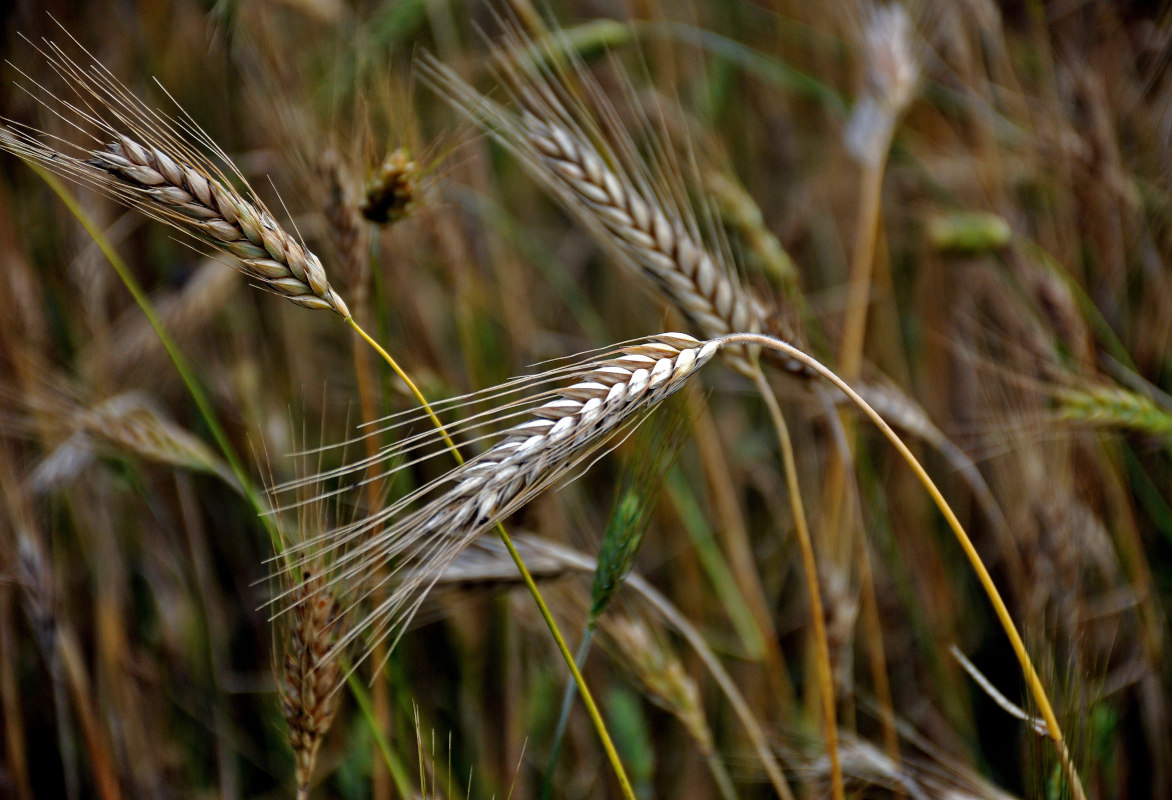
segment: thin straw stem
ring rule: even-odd
[[[451,452],[458,463],[462,465],[465,461],[457,446],[449,436],[441,420],[437,417],[426,398],[411,379],[390,354],[361,327],[354,317],[350,316],[345,319],[357,333],[377,352],[396,374],[404,382],[439,433],[447,448]]]
[[[839,355],[839,368],[842,375],[848,382],[857,379],[860,368],[864,344],[871,289],[871,280],[880,209],[881,191],[884,172],[884,161],[864,166],[857,221],[855,248],[853,252],[847,302]]]
[[[798,480],[796,463],[791,438],[782,411],[762,371],[757,367],[753,377],[768,409],[778,436],[785,473],[786,483],[805,574],[812,619],[815,644],[817,678],[826,734],[826,743],[830,766],[832,797],[836,800],[843,800],[845,795],[838,743],[835,696],[830,661],[828,640],[818,572]]]
[[[532,576],[502,523],[498,522],[495,527],[500,538],[518,570],[553,638],[562,657],[569,669],[621,787],[622,795],[628,800],[636,800],[635,793],[593,697],[557,624],[553,617]],[[351,315],[347,320],[357,333],[378,352],[396,374],[404,381],[436,428],[452,455],[461,466],[465,463],[465,459],[424,396],[414,383],[388,352],[366,333]]]

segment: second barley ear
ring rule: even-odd
[[[286,627],[281,662],[278,666],[278,688],[282,714],[288,727],[289,740],[294,756],[298,800],[308,797],[310,783],[320,746],[332,724],[338,708],[339,690],[345,677],[339,658],[333,657],[341,623],[339,602],[318,573],[307,571],[289,597],[291,608],[282,618]]]

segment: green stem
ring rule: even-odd
[[[679,468],[675,467],[666,474],[665,487],[676,509],[684,531],[689,538],[703,569],[726,612],[749,657],[755,660],[760,658],[767,650],[766,634],[758,627],[744,594],[744,588],[738,581],[718,544],[705,516]]]
[[[186,359],[165,329],[149,299],[124,260],[120,257],[92,217],[84,210],[70,191],[52,174],[32,161],[26,161],[29,165],[60,198],[80,223],[106,258],[143,313],[181,377],[198,410],[234,475],[239,489],[260,516],[274,544],[278,542],[279,538],[256,489],[228,437],[216,418],[212,405]]]
[[[346,668],[348,687],[366,721],[367,725],[395,783],[397,791],[402,798],[413,797],[413,791],[404,766],[395,754],[386,736],[380,729],[370,695],[354,669]]]

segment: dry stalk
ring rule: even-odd
[[[960,521],[924,468],[886,421],[843,379],[816,360],[785,343],[755,334],[735,334],[718,341],[730,344],[746,340],[764,347],[776,348],[805,363],[814,371],[841,391],[880,431],[914,473],[948,523],[988,598],[1015,653],[1033,699],[1046,722],[1048,735],[1063,760],[1063,766],[1075,797],[1080,800],[1085,797],[1080,778],[1074,765],[1068,758],[1064,736],[1044,686],[1012,617],[988,570]]]
[[[920,74],[919,43],[913,21],[904,6],[895,3],[870,7],[863,20],[862,45],[865,90],[856,104],[845,132],[845,145],[861,166],[859,198],[846,304],[838,355],[838,371],[847,382],[855,383],[861,374],[882,202],[882,187],[887,157],[899,119],[912,101]],[[832,450],[825,477],[823,542],[835,569],[845,575],[855,554],[866,552],[855,539],[857,529],[841,516],[851,513],[843,500],[846,495],[847,465],[838,450]],[[848,448],[845,454],[848,459],[855,448],[853,417],[841,416],[839,420]],[[875,643],[881,642],[881,630],[870,631],[873,663],[880,672],[884,666],[874,655]],[[877,682],[886,683],[885,675]]]
[[[81,645],[74,627],[64,614],[53,563],[38,525],[7,447],[0,447],[0,505],[6,512],[0,515],[0,569],[19,589],[21,602],[34,640],[45,662],[52,694],[65,795],[70,798],[80,797],[81,780],[75,726],[80,732],[91,774],[93,795],[104,800],[117,800],[122,797],[122,788],[111,749],[110,735],[102,723],[103,716],[95,706],[95,698]]]
[[[361,202],[356,202],[353,196],[356,183],[352,170],[337,150],[330,148],[321,154],[313,172],[328,199],[323,210],[327,235],[333,252],[340,283],[354,299],[354,314],[358,320],[369,320],[372,271],[372,259],[369,254],[374,228],[370,223],[388,224],[406,214],[413,189],[413,162],[404,163],[405,153],[400,150],[388,157],[365,188]],[[372,368],[370,354],[362,341],[355,339],[352,344],[354,368],[363,422],[377,418],[376,375]],[[377,727],[385,731],[393,730],[392,707],[388,681],[373,680],[371,700]],[[388,800],[392,797],[391,776],[376,741],[372,760],[371,793],[373,800]],[[379,502],[380,488],[375,480],[365,485],[364,502],[371,508]],[[372,660],[376,670],[386,656],[381,644],[375,647]],[[365,441],[367,457],[375,457],[379,444],[371,437]],[[301,148],[312,153],[315,149],[310,141]],[[324,193],[310,189],[310,196]]]

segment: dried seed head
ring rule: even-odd
[[[418,166],[405,148],[397,148],[384,160],[367,182],[363,200],[359,208],[363,216],[370,222],[381,225],[391,224],[407,216],[413,208],[418,179]]]
[[[663,211],[656,202],[641,194],[628,180],[611,170],[590,145],[566,129],[527,112],[522,116],[531,144],[551,176],[575,199],[571,207],[591,216],[612,237],[606,244],[621,251],[645,279],[650,280],[705,336],[714,337],[736,332],[759,332],[764,314],[762,305],[749,295],[727,267],[692,236],[683,223]]]
[[[508,109],[480,93],[435,58],[424,57],[422,75],[457,108],[478,122],[519,160],[535,179],[545,185],[618,261],[680,311],[703,337],[716,337],[737,332],[759,332],[765,329],[766,307],[743,285],[726,248],[711,245],[699,234],[702,226],[688,200],[681,176],[665,164],[648,164],[636,154],[641,150],[613,124],[605,127],[598,121],[613,122],[617,113],[582,69],[532,66],[534,52],[548,43],[534,43],[517,30],[509,30],[494,57],[501,78],[518,109]],[[752,350],[742,347],[728,347],[725,359],[746,375],[755,372]],[[584,83],[597,112],[590,110],[573,86]],[[659,142],[651,150],[666,152]],[[551,64],[562,58],[551,54]]]
[[[920,67],[914,25],[906,9],[897,2],[873,8],[867,16],[863,33],[864,57],[868,93],[895,116],[899,116],[910,103],[920,76]]]
[[[862,38],[865,88],[853,111],[845,132],[846,147],[862,164],[878,165],[885,156],[900,117],[911,103],[920,77],[919,44],[912,19],[902,5],[894,4],[872,7],[865,16]]]
[[[339,690],[344,677],[338,658],[331,658],[333,646],[339,632],[339,605],[331,591],[324,585],[320,573],[307,572],[289,596],[293,607],[284,618],[286,634],[278,688],[282,713],[289,728],[290,743],[295,757],[295,778],[301,794],[308,787],[320,745],[332,723],[338,707]]]
[[[55,416],[67,426],[68,436],[32,471],[28,486],[37,493],[60,488],[71,481],[101,453],[129,454],[172,466],[214,474],[235,488],[239,485],[227,464],[199,439],[167,418],[150,398],[138,392],[129,392],[114,396],[91,407],[65,407]],[[68,402],[57,399],[49,402]]]

